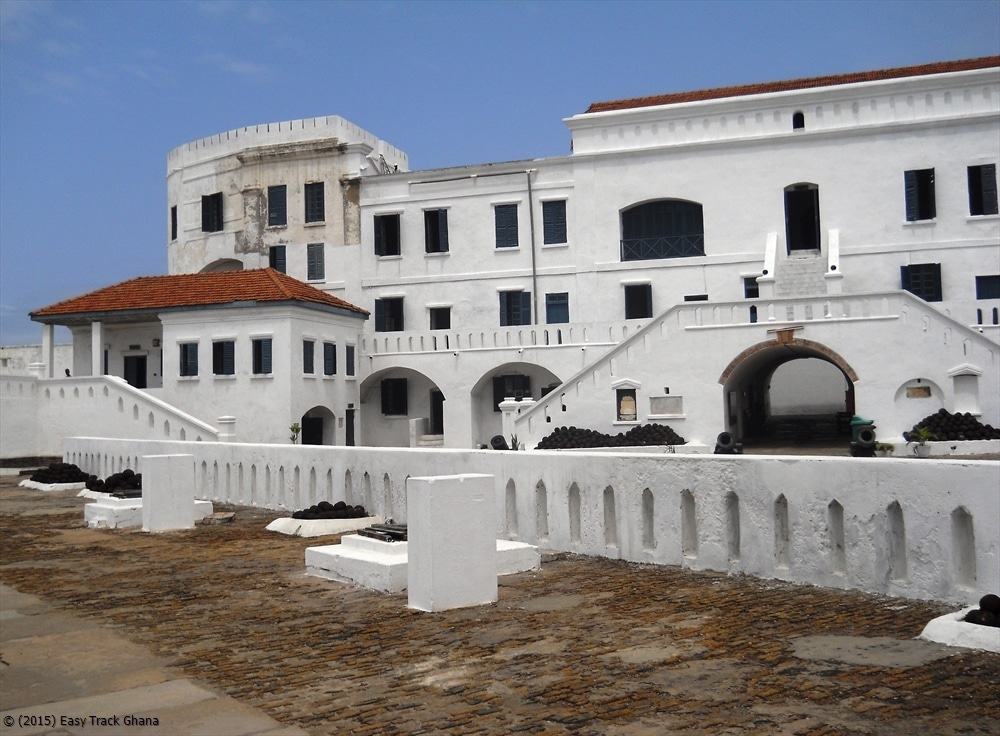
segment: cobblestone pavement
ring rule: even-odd
[[[911,641],[926,621],[948,609],[944,605],[579,557],[548,561],[541,571],[502,578],[498,605],[433,614],[409,611],[404,595],[387,596],[303,576],[303,549],[313,542],[267,533],[262,526],[275,514],[239,508],[235,523],[159,535],[82,528],[82,501],[69,495],[25,492],[0,478],[0,580],[118,631],[170,663],[178,671],[265,712],[279,722],[318,734],[813,734],[1000,734],[1000,656]]]

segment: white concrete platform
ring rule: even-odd
[[[979,606],[971,606],[959,611],[942,615],[930,621],[925,627],[918,638],[951,646],[978,649],[1000,653],[1000,628],[980,625],[966,622],[962,620],[969,611],[977,609]]]
[[[407,542],[385,542],[356,535],[343,536],[340,544],[310,547],[305,550],[306,574],[331,580],[356,584],[369,589],[392,593],[403,592],[407,587]],[[540,568],[541,560],[537,547],[524,543],[497,539],[497,575],[506,575]]]
[[[119,499],[103,493],[106,497],[85,505],[84,512],[86,525],[91,528],[129,528],[142,526],[142,499]],[[195,500],[195,519],[201,519],[213,514],[213,504],[209,501]]]
[[[382,517],[371,516],[351,519],[320,519],[312,520],[283,517],[274,520],[266,526],[266,530],[288,535],[307,538],[341,534],[365,528],[374,524],[379,524],[383,522]]]
[[[43,491],[67,491],[85,489],[85,482],[46,484],[26,479],[21,481],[18,485],[26,488]]]

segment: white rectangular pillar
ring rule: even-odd
[[[147,532],[193,528],[196,517],[194,497],[195,481],[194,457],[188,454],[142,456],[142,527]]]
[[[91,376],[99,376],[103,374],[103,324],[99,321],[95,321],[91,323]]]
[[[52,378],[54,375],[54,325],[50,324],[43,324],[42,333],[42,352],[41,361],[44,365],[42,378]]]
[[[486,604],[497,601],[496,504],[493,475],[463,474],[450,476],[414,477],[407,479],[408,569],[408,604],[410,608],[427,611],[438,611]]]

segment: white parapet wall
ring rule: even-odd
[[[384,518],[406,519],[406,478],[441,474],[486,473],[494,476],[498,536],[537,544],[544,548],[646,563],[675,565],[917,598],[938,599],[968,604],[1000,588],[1000,461],[786,456],[658,455],[270,445],[233,443],[72,438],[65,441],[64,458],[90,472],[114,472],[126,466],[141,471],[141,455],[183,453],[194,455],[197,496],[223,502],[278,509],[299,509],[321,501],[359,503]]]

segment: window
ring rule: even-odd
[[[284,185],[276,185],[267,187],[268,226],[285,226],[287,223],[287,187]]]
[[[355,346],[349,344],[345,346],[345,374],[348,376],[355,376]]]
[[[179,376],[198,376],[198,343],[181,343],[179,346],[179,356],[180,360],[179,371]]]
[[[494,413],[500,411],[499,405],[505,398],[510,397],[518,400],[532,397],[530,376],[514,374],[497,376],[492,379],[493,385]]]
[[[170,206],[170,237],[171,241],[177,240],[178,234],[178,223],[177,206]]]
[[[934,168],[928,169],[905,171],[904,178],[906,221],[932,220],[936,217],[934,182]]]
[[[443,253],[449,251],[447,216],[447,210],[443,209],[424,211],[425,239],[425,253]]]
[[[708,294],[697,294],[695,295],[686,295],[682,298],[685,302],[704,301],[708,300]]]
[[[322,243],[307,244],[307,280],[311,281],[324,280],[325,276],[325,269],[324,246]]]
[[[256,338],[252,340],[252,373],[255,375],[267,375],[272,373],[272,338]]]
[[[968,182],[970,215],[987,215],[998,214],[998,201],[996,171],[996,164],[968,166]]]
[[[752,277],[744,277],[743,280],[744,298],[751,299],[759,298],[759,287],[756,276]]]
[[[202,196],[202,231],[207,232],[215,232],[223,230],[223,194],[219,192],[211,195]]]
[[[374,216],[374,226],[375,256],[400,256],[400,214],[390,214]]]
[[[381,410],[383,415],[392,416],[406,416],[408,412],[407,398],[408,390],[406,378],[389,378],[382,380],[380,385],[381,393]]]
[[[804,113],[800,111],[796,111],[792,117],[792,124],[793,130],[797,130],[804,129],[805,127]]]
[[[324,367],[323,371],[325,376],[332,376],[336,374],[337,370],[337,356],[335,343],[323,342],[323,359]]]
[[[286,273],[286,246],[280,245],[278,246],[273,246],[269,248],[269,267],[283,273]]]
[[[434,307],[429,309],[430,330],[447,330],[451,328],[450,313],[450,307]]]
[[[942,301],[941,268],[939,263],[927,263],[925,264],[913,264],[901,267],[901,276],[902,288],[929,302]]]
[[[650,284],[631,284],[624,287],[625,305],[625,319],[640,319],[652,317],[652,293]]]
[[[314,374],[314,354],[315,342],[311,340],[303,340],[303,374]]]
[[[305,223],[318,222],[323,222],[325,219],[324,182],[306,183],[304,188],[305,202]]]
[[[213,373],[216,375],[235,375],[235,370],[234,365],[235,345],[235,341],[218,341],[213,343]]]
[[[786,230],[786,246],[788,253],[799,251],[818,251],[821,247],[821,234],[818,186],[812,183],[797,183],[784,188],[784,199]]]
[[[543,245],[567,243],[566,208],[566,200],[542,202],[543,234]]]
[[[504,204],[494,206],[495,221],[496,248],[518,248],[518,206],[514,204]]]
[[[569,323],[568,292],[550,293],[546,294],[546,324],[552,324]]]
[[[526,291],[505,291],[499,293],[499,312],[500,326],[508,326],[527,325],[532,323],[531,316],[531,293]]]
[[[403,297],[392,297],[392,298],[375,299],[375,331],[380,332],[385,332],[402,331],[404,328],[403,311]]]
[[[638,205],[622,212],[621,261],[684,257],[704,255],[704,233],[702,204],[681,200],[659,200]]]
[[[976,276],[976,299],[1000,299],[1000,275],[987,275],[983,276]]]
[[[626,389],[616,389],[616,411],[617,421],[637,421],[636,389],[632,388]]]

